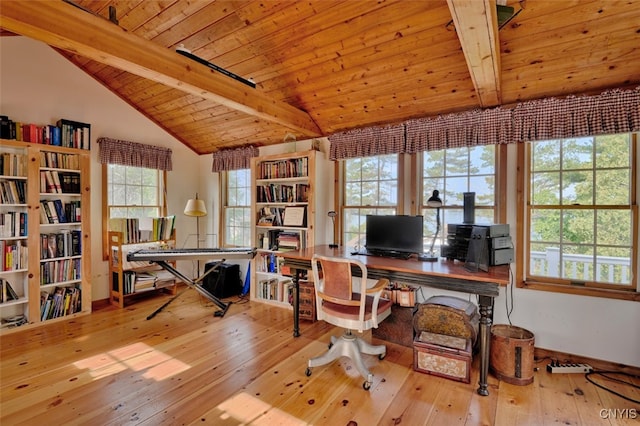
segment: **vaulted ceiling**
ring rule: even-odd
[[[640,2],[632,0],[508,0],[507,6],[513,8],[513,17],[499,29],[496,0],[341,1],[327,0],[288,1],[78,0],[73,3],[64,1],[3,1],[0,7],[0,26],[3,30],[40,40],[57,49],[64,56],[198,154],[250,145],[260,146],[325,136],[348,129],[403,122],[408,119],[515,103],[544,97],[599,93],[607,89],[634,87],[640,83]],[[202,64],[175,51],[181,45],[206,63]]]

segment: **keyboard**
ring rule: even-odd
[[[250,259],[254,257],[256,253],[256,248],[185,248],[183,249],[144,249],[132,251],[127,254],[127,261],[156,261],[161,260],[166,261],[183,260],[219,258],[232,259]]]
[[[371,250],[365,248],[358,250],[351,253],[353,255],[362,255],[369,256],[386,257],[390,258],[405,259],[403,260],[409,259],[412,253],[404,252],[393,251],[381,250]]]

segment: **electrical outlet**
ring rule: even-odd
[[[590,365],[586,364],[578,364],[568,363],[564,364],[552,362],[547,365],[547,371],[551,373],[587,373],[593,371],[593,369]]]

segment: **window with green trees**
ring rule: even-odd
[[[494,223],[496,203],[496,149],[494,145],[483,145],[485,146],[466,147],[424,152],[422,158],[422,178],[421,209],[424,219],[424,237],[430,240],[436,231],[437,223],[435,210],[427,205],[427,201],[432,195],[434,190],[438,190],[443,203],[440,213],[441,230],[438,239],[441,244],[446,234],[446,223],[463,223],[463,193],[468,192],[475,192],[475,223]]]
[[[226,172],[226,200],[224,210],[224,238],[223,245],[228,246],[247,247],[251,245],[251,210],[250,201],[251,195],[250,178],[250,169],[239,169]]]
[[[528,252],[525,280],[602,288],[635,290],[633,267],[639,253],[634,241],[638,219],[634,203],[635,184],[633,180],[635,163],[634,156],[637,135],[618,134],[610,135],[529,142],[528,146],[527,229],[525,235]]]
[[[348,159],[344,161],[343,243],[345,246],[351,249],[356,246],[363,246],[365,242],[365,235],[366,215],[370,214],[381,215],[387,214],[391,215],[396,214],[398,203],[398,154],[385,155]]]

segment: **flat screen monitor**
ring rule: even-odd
[[[393,215],[366,215],[366,241],[365,246],[368,251],[380,251],[410,253],[423,253],[423,216]]]

